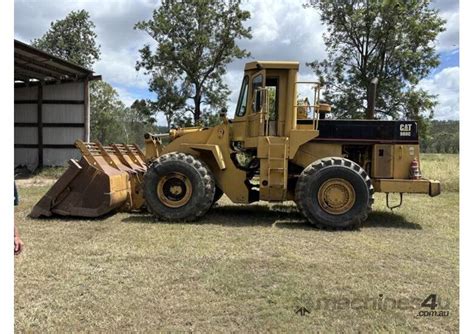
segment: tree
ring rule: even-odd
[[[428,75],[430,71],[439,64],[439,58],[435,48],[435,40],[438,34],[444,30],[444,22],[440,17],[437,10],[430,8],[430,0],[425,0],[312,0],[305,6],[315,8],[320,12],[322,21],[327,27],[327,33],[323,35],[328,57],[322,61],[315,61],[309,64],[326,86],[325,98],[331,102],[336,117],[347,118],[423,119],[425,117],[431,118],[436,97],[416,87],[420,80]],[[370,83],[373,78],[378,78],[378,83],[374,115],[367,109]]]
[[[187,95],[186,88],[179,84],[177,75],[165,70],[154,73],[152,78],[149,83],[149,90],[157,94],[157,101],[149,101],[150,108],[156,113],[162,112],[166,119],[168,131],[173,124],[177,123],[179,119],[183,118],[186,110],[186,99]]]
[[[142,99],[140,100],[135,100],[130,107],[131,110],[130,115],[130,120],[133,122],[137,122],[145,124],[154,124],[156,121],[154,114],[152,110],[149,106],[146,100]]]
[[[90,14],[84,10],[78,11],[71,11],[64,19],[51,22],[49,30],[41,38],[32,40],[31,44],[35,47],[66,60],[76,64],[87,68],[91,68],[95,61],[100,60],[100,45],[97,45],[95,40],[97,36],[94,30],[95,26],[90,19]]]
[[[143,99],[139,100],[135,100],[129,108],[125,108],[124,113],[124,117],[123,121],[127,129],[128,139],[128,143],[135,143],[139,145],[144,144],[144,133],[149,132],[155,133],[157,129],[155,125],[156,121],[153,109],[151,107],[147,101]]]
[[[226,71],[225,66],[234,59],[247,57],[250,53],[236,45],[236,40],[244,38],[251,38],[250,28],[245,28],[242,23],[250,18],[250,13],[240,9],[241,0],[185,0],[181,1],[163,0],[161,6],[153,12],[153,18],[148,21],[142,21],[136,24],[135,28],[147,32],[157,43],[157,49],[153,52],[150,45],[145,45],[140,51],[141,60],[136,65],[137,70],[143,69],[155,79],[164,71],[172,73],[176,76],[177,82],[184,88],[181,92],[186,93],[185,99],[193,99],[194,105],[191,111],[195,124],[201,120],[201,104],[205,104],[214,110],[226,104],[229,91],[222,78]]]
[[[427,130],[428,134],[420,144],[420,148],[422,152],[435,153],[459,153],[459,120],[451,120],[445,121],[433,120],[429,125]]]
[[[91,121],[90,120],[91,136],[91,140],[93,141],[97,140],[103,144],[129,142],[129,133],[125,125],[126,114],[125,105],[120,101],[117,93],[113,87],[104,81],[91,81],[90,99]]]

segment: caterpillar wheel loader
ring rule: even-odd
[[[30,212],[32,217],[57,215],[68,216],[99,217],[113,211],[139,212],[147,210],[161,220],[174,221],[192,221],[202,217],[224,193],[235,203],[295,201],[301,214],[314,226],[341,229],[356,227],[366,220],[374,200],[374,192],[385,192],[388,207],[388,193],[400,193],[400,207],[403,193],[419,193],[434,196],[440,194],[440,182],[422,178],[420,174],[418,133],[416,121],[354,120],[333,120],[325,117],[332,107],[320,101],[320,86],[317,82],[297,82],[298,62],[255,61],[246,64],[240,93],[234,119],[229,121],[222,112],[222,123],[212,128],[200,127],[173,129],[167,134],[145,134],[145,152],[135,145],[114,144],[106,147],[98,143],[75,142],[82,155],[82,160],[69,160],[70,167]],[[307,87],[313,100],[306,98],[302,104],[297,95],[301,87]],[[169,143],[163,146],[162,139],[169,136]]]

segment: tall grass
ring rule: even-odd
[[[421,170],[423,177],[440,181],[442,192],[459,192],[459,154],[430,154],[426,153],[421,155],[420,159],[421,161]]]

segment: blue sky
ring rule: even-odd
[[[27,42],[42,35],[49,27],[51,21],[64,18],[71,10],[85,9],[89,11],[95,24],[102,53],[101,60],[94,65],[95,72],[116,89],[125,104],[130,105],[136,98],[157,98],[147,90],[147,78],[143,73],[135,71],[135,64],[138,59],[138,51],[144,44],[153,42],[144,32],[133,30],[134,24],[139,21],[149,19],[153,11],[160,3],[155,0],[67,0],[61,1],[15,0],[15,38]],[[311,9],[303,9],[301,5],[304,1],[286,0],[281,1],[263,0],[243,0],[243,7],[251,12],[252,17],[246,24],[252,27],[253,39],[242,41],[240,45],[253,53],[251,59],[235,61],[229,65],[225,79],[232,92],[228,104],[231,116],[234,110],[242,75],[243,64],[254,59],[265,60],[296,60],[300,62],[300,78],[304,80],[315,80],[314,76],[304,63],[317,59],[323,59],[325,54],[322,36],[325,29],[320,22],[318,13]],[[437,42],[437,48],[442,64],[418,85],[439,97],[434,116],[438,119],[459,119],[459,1],[441,0],[434,0],[432,6],[440,10],[440,15],[447,20],[446,31],[439,35]],[[159,122],[164,124],[164,117],[158,116]]]
[[[447,67],[452,67],[459,66],[459,49],[456,49],[452,51],[444,52],[440,53],[440,60],[441,62],[440,66],[435,69],[433,73],[436,73]]]

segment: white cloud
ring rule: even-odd
[[[302,8],[303,1],[282,0],[284,1],[261,0],[244,2],[242,7],[251,12],[251,19],[245,23],[252,28],[253,39],[239,41],[239,45],[251,52],[251,59],[237,60],[229,65],[225,80],[231,91],[229,106],[229,116],[233,118],[240,89],[245,62],[256,60],[291,60],[300,62],[300,75],[311,77],[311,81],[316,79],[305,63],[318,59],[322,59],[326,56],[322,35],[324,30],[316,10]]]
[[[102,76],[104,80],[114,85],[137,88],[147,88],[147,77],[136,71],[134,67],[139,57],[138,50],[145,44],[153,41],[143,32],[134,30],[133,26],[141,20],[145,20],[151,17],[152,10],[157,6],[158,1],[136,0],[90,1],[59,2],[51,1],[43,1],[15,0],[15,38],[28,42],[43,35],[49,28],[50,22],[64,18],[70,11],[84,9],[90,13],[91,19],[96,24],[97,42],[101,48],[101,58],[94,66],[94,71]]]
[[[105,49],[102,53],[101,60],[94,65],[94,71],[102,75],[103,80],[112,83],[130,87],[148,89],[148,77],[141,72],[136,71],[134,66],[138,58],[138,51],[134,52],[126,49],[121,49],[113,51]]]
[[[140,99],[142,97],[133,94],[131,93],[127,90],[120,87],[114,87],[114,88],[117,92],[121,101],[125,104],[126,107],[130,107],[136,99]]]
[[[101,60],[95,64],[95,72],[102,75],[103,79],[120,90],[120,94],[126,103],[140,96],[140,92],[147,94],[147,78],[135,69],[136,62],[139,58],[138,50],[146,43],[154,43],[146,33],[134,30],[133,27],[138,21],[150,19],[153,11],[160,3],[156,0],[110,0],[106,1],[92,0],[59,1],[15,0],[15,37],[26,42],[39,37],[48,30],[50,22],[63,18],[72,10],[86,9],[90,14],[95,26],[102,52]],[[233,115],[239,91],[245,62],[253,60],[295,60],[300,62],[300,75],[311,80],[315,79],[311,71],[304,64],[316,59],[321,60],[326,56],[322,34],[326,29],[322,26],[318,11],[310,8],[306,9],[301,6],[306,1],[283,0],[279,1],[267,0],[249,0],[243,2],[242,7],[251,12],[252,17],[244,24],[252,28],[253,39],[239,41],[239,45],[252,53],[251,59],[233,61],[228,67],[228,72],[225,78],[232,92],[229,103],[229,114]],[[447,21],[446,31],[439,36],[437,45],[439,52],[448,52],[458,47],[459,22],[459,7],[457,1],[445,0],[434,0],[433,5]],[[435,78],[422,81],[427,85]]]
[[[424,79],[419,83],[419,87],[426,90],[432,94],[437,95],[438,104],[435,108],[434,117],[441,120],[454,119],[459,119],[459,67],[447,67],[430,78]]]
[[[96,24],[97,28],[98,42],[101,46],[102,53],[101,60],[96,63],[94,67],[96,72],[102,75],[104,80],[116,84],[129,87],[146,89],[148,86],[148,78],[134,69],[139,56],[139,49],[148,43],[153,43],[153,40],[142,31],[132,29],[136,23],[143,20],[149,19],[153,10],[157,5],[157,1],[138,0],[120,0],[118,1],[110,1],[100,2],[99,6],[91,12],[92,19]],[[94,2],[87,2],[95,7],[98,4]]]
[[[324,29],[320,21],[319,13],[312,8],[306,9],[302,7],[303,1],[286,0],[280,1],[262,0],[260,1],[251,1],[244,3],[243,8],[251,12],[252,16],[247,25],[251,27],[253,36],[252,40],[247,40],[241,41],[240,45],[248,50],[252,52],[252,58],[256,60],[296,60],[302,62],[302,70],[305,71],[304,66],[305,62],[310,62],[316,59],[321,59],[325,57],[325,50],[322,36]]]
[[[459,48],[459,11],[453,12],[445,12],[440,14],[446,21],[445,28],[446,30],[444,32],[440,33],[437,39],[437,44],[436,42],[438,52],[449,52]]]

